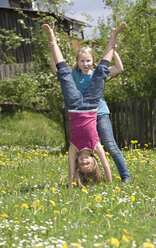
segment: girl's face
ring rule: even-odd
[[[92,171],[94,167],[94,160],[89,151],[90,150],[85,150],[81,151],[78,157],[78,165],[81,172],[86,173],[92,172]]]
[[[86,52],[84,53],[79,54],[77,63],[79,68],[80,69],[82,73],[86,74],[90,74],[92,69],[93,69],[93,58],[91,54]]]

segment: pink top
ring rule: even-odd
[[[96,126],[97,126],[97,110],[85,111],[80,111],[73,112],[76,110],[70,111],[72,110],[68,110],[69,117],[70,123],[71,134],[70,135],[70,143],[71,143],[75,146],[78,151],[79,152],[84,149],[88,149],[92,151],[92,153],[99,140],[99,139]]]

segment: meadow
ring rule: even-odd
[[[150,144],[145,144],[144,148],[140,149],[138,141],[132,140],[130,147],[124,147],[122,150],[127,166],[132,177],[129,183],[123,183],[120,178],[115,165],[107,152],[107,157],[111,166],[113,178],[113,183],[104,182],[99,184],[90,184],[81,189],[76,187],[74,182],[71,188],[68,185],[68,152],[62,153],[63,142],[56,148],[56,142],[54,142],[54,146],[45,144],[41,141],[42,145],[36,144],[26,143],[26,140],[21,141],[11,142],[11,137],[16,138],[12,134],[7,117],[7,121],[4,133],[4,126],[2,120],[0,127],[1,136],[0,141],[0,247],[7,248],[17,247],[50,248],[66,248],[79,247],[90,248],[95,247],[112,248],[116,247],[123,248],[139,247],[140,248],[152,248],[156,247],[156,200],[155,190],[156,180],[156,148],[150,148]],[[14,124],[14,128],[20,130]]]

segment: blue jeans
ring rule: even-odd
[[[97,128],[98,134],[101,139],[102,145],[103,143],[104,147],[109,153],[113,159],[116,165],[119,172],[120,176],[123,181],[126,181],[130,179],[130,175],[129,173],[126,165],[122,154],[114,138],[111,124],[110,120],[109,115],[105,114],[107,115],[102,115],[97,117]]]
[[[96,109],[100,100],[104,88],[104,84],[106,79],[109,72],[109,68],[105,65],[99,64],[96,68],[93,75],[92,80],[89,86],[83,94],[78,90],[72,76],[71,72],[67,66],[62,68],[57,71],[58,80],[60,81],[65,104],[68,110],[89,110]]]

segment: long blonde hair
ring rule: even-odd
[[[77,181],[77,185],[81,187],[82,187],[91,181],[96,182],[94,183],[99,183],[103,181],[104,181],[104,176],[100,167],[98,164],[96,157],[92,154],[91,153],[92,158],[93,156],[94,166],[92,171],[88,173],[84,173],[80,171],[78,163],[78,159],[76,159],[76,160],[75,177]]]
[[[80,71],[80,69],[78,65],[78,60],[80,55],[84,53],[90,53],[93,59],[93,69],[95,69],[96,68],[95,59],[94,53],[92,48],[91,48],[87,46],[83,47],[81,47],[78,51],[76,55],[76,62],[75,69],[79,71]]]

